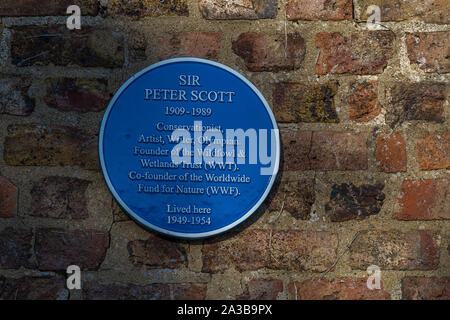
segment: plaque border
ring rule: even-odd
[[[183,57],[181,58],[172,58],[155,63],[138,72],[129,78],[116,92],[110,102],[103,116],[99,132],[98,145],[98,150],[101,170],[105,181],[114,198],[131,218],[143,226],[149,229],[168,236],[184,239],[200,239],[215,236],[231,230],[249,218],[261,205],[267,197],[273,186],[278,174],[280,162],[280,142],[279,129],[274,115],[267,101],[254,84],[237,71],[221,63],[205,59],[192,57]],[[141,76],[151,70],[167,64],[177,63],[180,62],[195,62],[207,64],[220,68],[231,73],[237,77],[250,87],[262,102],[272,122],[273,128],[276,132],[276,155],[274,171],[267,187],[257,203],[239,219],[219,229],[207,232],[189,233],[170,231],[152,224],[146,221],[131,210],[123,201],[116,191],[109,178],[106,168],[103,153],[103,142],[105,126],[112,108],[125,89],[132,83]]]

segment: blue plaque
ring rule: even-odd
[[[280,147],[278,128],[272,112],[267,102],[257,88],[242,75],[222,64],[198,58],[175,58],[156,63],[133,76],[115,94],[104,115],[99,135],[99,154],[102,171],[108,187],[120,206],[134,219],[144,226],[166,235],[182,238],[204,238],[227,231],[247,219],[262,203],[272,187],[279,167]]]

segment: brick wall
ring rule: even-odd
[[[131,0],[1,0],[0,5],[0,249],[0,298],[93,299],[97,298],[190,299],[450,299],[450,200],[449,191],[450,147],[448,89],[450,66],[450,35],[448,1],[312,0]],[[282,142],[282,171],[269,199],[243,226],[220,237],[204,241],[173,241],[144,230],[128,218],[113,200],[104,184],[97,158],[97,135],[102,115],[113,93],[134,73],[159,60],[179,56],[195,56],[219,61],[241,72],[259,88],[270,103],[280,127]],[[82,267],[82,291],[65,289],[66,267],[72,263]],[[67,6],[74,3],[82,6],[82,30],[69,31],[65,26]],[[381,6],[382,30],[370,31],[366,25],[366,8],[373,4]],[[367,266],[378,265],[382,273],[382,289],[370,291],[366,286]]]

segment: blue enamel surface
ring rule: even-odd
[[[156,128],[156,123],[187,125],[193,125],[195,121],[202,121],[202,125],[220,125],[222,129],[268,129],[277,129],[273,116],[266,102],[257,89],[241,76],[227,67],[201,59],[186,59],[173,59],[150,67],[135,76],[121,87],[114,97],[105,114],[99,137],[99,151],[102,170],[109,188],[116,199],[129,215],[142,224],[154,230],[177,237],[192,238],[206,237],[225,231],[246,219],[262,202],[267,195],[275,178],[276,170],[273,175],[260,175],[261,164],[239,164],[237,172],[215,169],[182,169],[180,164],[177,168],[142,168],[141,159],[149,160],[153,164],[157,162],[171,163],[170,152],[175,145],[167,140],[173,131],[161,131]],[[145,91],[149,88],[161,88],[184,89],[189,97],[192,90],[220,91],[220,90],[236,92],[232,103],[218,102],[165,101],[145,100]],[[130,170],[139,173],[182,175],[186,173],[195,173],[202,176],[209,173],[251,177],[251,183],[220,183],[175,181],[132,181],[129,177]],[[209,186],[234,186],[239,188],[239,196],[172,193],[162,193],[162,185],[178,190],[176,186],[198,188],[206,190]],[[182,116],[169,116],[165,114],[165,107],[183,107],[189,111],[193,107],[208,107],[212,109],[212,115],[208,117],[193,116],[189,113]],[[212,214],[167,214],[167,204],[183,208],[196,206],[198,208],[211,208]],[[168,223],[169,215],[192,217],[210,217],[210,224],[176,223]],[[146,149],[169,149],[169,156],[134,155],[134,147]],[[200,86],[186,86],[180,87],[178,78],[180,74],[200,76]],[[157,137],[162,136],[166,144],[148,143],[138,143],[140,135]],[[138,192],[138,183],[155,188],[159,185],[159,193],[150,193]],[[277,149],[271,151],[277,153],[277,170],[279,158],[279,143],[277,134]]]

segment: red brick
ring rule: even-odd
[[[217,61],[219,57],[222,35],[221,33],[215,32],[189,31],[191,32],[184,32],[173,34],[165,34],[160,41],[160,48],[159,59],[162,60],[177,57],[195,57],[208,59]]]
[[[402,184],[399,199],[401,207],[401,212],[394,213],[394,218],[401,220],[425,220],[446,219],[450,219],[450,210],[449,183],[449,179],[437,179],[435,180],[405,180]]]
[[[289,291],[291,299],[298,300],[390,300],[390,294],[384,290],[382,284],[380,289],[371,290],[367,288],[367,279],[363,278],[341,278],[334,280],[316,278],[300,282],[294,282],[289,285]]]
[[[330,201],[325,206],[326,213],[329,215],[331,221],[336,222],[340,222],[355,219],[360,220],[379,213],[384,203],[385,195],[382,191],[384,187],[384,184],[379,184],[373,185],[365,184],[357,187],[351,183],[344,183],[339,185],[334,184],[330,196]]]
[[[375,155],[378,165],[377,164],[378,171],[386,172],[388,173],[403,172],[407,170],[406,142],[402,135],[398,133],[394,133],[387,135],[382,135],[376,139],[376,146]]]
[[[121,15],[124,15],[128,17],[139,18],[146,17],[169,16],[188,16],[189,12],[187,0],[172,0],[168,1],[154,0],[109,0],[107,10],[107,14],[114,17]]]
[[[269,210],[274,211],[281,211],[281,210],[289,212],[294,218],[298,219],[307,220],[310,218],[311,208],[315,201],[315,183],[314,179],[303,179],[299,180],[294,180],[278,182],[276,183],[268,197],[267,201],[269,204]]]
[[[325,0],[289,0],[286,7],[286,15],[288,20],[352,20],[353,10],[352,0],[331,0],[333,1]]]
[[[283,291],[283,283],[281,280],[273,279],[253,279],[246,285],[245,290],[243,295],[239,297],[239,299],[246,300],[276,300],[279,293]]]
[[[36,230],[35,243],[35,251],[39,269],[56,271],[61,270],[66,270],[68,266],[73,265],[79,266],[81,270],[97,270],[100,265],[103,261],[105,257],[107,248],[109,247],[109,233],[96,230],[78,230],[72,231],[56,228],[40,228]]]
[[[310,170],[311,166],[310,163],[309,156],[311,145],[312,131],[304,131],[288,129],[280,130],[282,149],[282,166],[283,170],[288,171],[306,170]]]
[[[335,259],[338,240],[336,235],[328,232],[304,231],[295,230],[283,231],[261,230],[246,230],[225,239],[205,243],[202,249],[203,259],[203,272],[221,272],[234,268],[240,271],[256,270],[264,268],[276,270],[288,270],[322,272],[331,267]]]
[[[94,16],[98,14],[99,4],[98,0],[3,0],[0,4],[0,16],[12,16],[16,17],[25,16],[66,16],[67,8],[71,5],[77,5],[80,7],[82,16]]]
[[[427,23],[448,24],[450,23],[450,16],[448,8],[448,0],[435,0],[431,1],[415,0],[402,1],[398,0],[359,0],[357,4],[361,13],[363,21],[367,20],[368,16],[366,12],[368,7],[372,5],[376,5],[380,7],[381,11],[381,21],[393,21],[416,20],[418,19]]]
[[[365,134],[358,134],[347,132],[317,131],[312,133],[312,145],[309,157],[312,170],[322,170],[326,171],[333,170],[366,170],[368,166],[367,159],[367,153],[366,138]]]
[[[354,82],[351,84],[352,94],[348,99],[350,114],[349,118],[354,121],[363,122],[367,122],[372,120],[380,114],[381,110],[381,105],[378,100],[378,81],[365,81],[363,82]]]
[[[275,18],[277,14],[278,0],[267,0],[263,1],[253,0],[231,1],[227,0],[201,0],[199,3],[199,9],[205,19],[219,19],[223,20],[244,19],[266,19]]]
[[[402,280],[402,300],[450,300],[450,277],[444,277],[440,278],[436,277],[404,277]]]
[[[69,292],[65,287],[66,281],[62,276],[46,277],[33,277],[11,278],[7,278],[0,276],[0,300],[67,300],[69,297]]]
[[[438,231],[426,230],[415,230],[406,232],[392,231],[365,230],[361,232],[350,247],[350,257],[349,264],[353,269],[366,270],[369,265],[377,265],[383,270],[434,270],[439,267],[440,255],[440,245],[441,239]]]
[[[448,169],[450,169],[450,132],[438,132],[426,136],[422,138],[417,140],[417,147],[418,163],[420,170]]]
[[[338,91],[339,83],[335,82],[331,82],[327,84],[312,85],[306,84],[282,82],[275,85],[273,93],[273,112],[278,122],[304,122],[313,123],[317,122],[330,123],[338,123],[339,119],[336,111],[335,102],[335,97]]]
[[[56,26],[17,26],[12,28],[11,51],[11,60],[12,64],[18,67],[38,66],[46,66],[52,64],[56,66],[102,67],[107,68],[119,68],[123,66],[124,62],[124,39],[122,35],[117,32],[110,30],[85,26],[80,30],[70,30],[64,25]]]
[[[98,169],[97,137],[75,127],[57,126],[48,126],[41,124],[25,124],[23,125],[12,125],[8,126],[8,135],[5,139],[4,144],[4,160],[7,165],[18,166],[77,166],[87,169]]]
[[[33,268],[34,264],[32,261],[32,254],[31,250],[32,246],[31,242],[33,237],[31,229],[15,229],[8,227],[0,232],[0,269],[19,269],[20,267]]]
[[[34,209],[31,216],[61,219],[83,219],[88,217],[87,201],[85,193],[91,181],[75,178],[68,177],[51,176],[42,179],[35,183],[31,189],[32,205]]]
[[[337,32],[328,33],[324,32],[316,34],[315,38],[315,44],[319,49],[319,55],[316,66],[316,72],[318,75],[333,74],[342,74],[346,73],[363,75],[366,74],[377,74],[382,73],[393,55],[393,47],[394,33],[390,31],[362,31],[346,37]]]
[[[408,56],[412,64],[418,64],[419,68],[426,72],[449,73],[450,71],[450,61],[449,57],[450,53],[450,31],[445,32],[410,33],[406,35],[406,43],[408,52]]]
[[[406,121],[412,121],[416,120],[434,122],[443,122],[445,119],[444,110],[444,106],[447,96],[447,86],[445,83],[423,82],[417,83],[394,83],[386,87],[385,93],[388,106],[388,112],[386,116],[386,121],[393,127],[397,126]]]
[[[65,78],[61,79],[46,79],[46,95],[43,99],[49,107],[66,112],[72,111],[84,113],[87,112],[96,112],[104,110],[107,106],[112,95],[108,92],[107,85],[107,81],[103,79],[86,79]]]
[[[174,240],[167,240],[157,236],[152,236],[147,240],[140,240],[130,241],[127,246],[130,260],[134,265],[139,266],[145,265],[148,268],[163,268],[176,269],[187,265],[187,256],[185,248]]]
[[[242,33],[232,45],[233,52],[244,60],[246,67],[251,71],[273,71],[298,69],[304,59],[306,49],[304,39],[297,33],[270,35],[262,33],[251,32]]]
[[[18,188],[7,179],[0,176],[0,218],[8,218],[15,217],[17,213],[17,204]]]
[[[207,287],[203,284],[152,284],[141,286],[131,284],[125,285],[107,284],[103,284],[95,282],[88,282],[83,287],[83,298],[89,300],[203,300],[205,299]]]
[[[7,77],[0,79],[0,114],[8,114],[18,116],[26,116],[32,113],[35,107],[35,99],[31,97],[28,93],[29,89],[31,85],[31,79],[26,78],[22,77]]]

